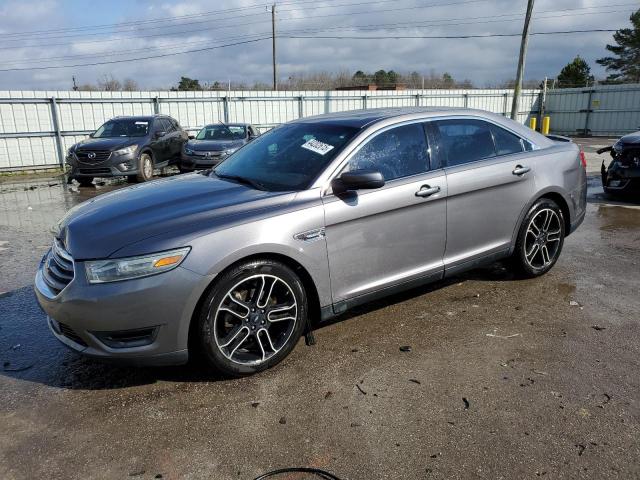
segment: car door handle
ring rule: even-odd
[[[530,167],[525,166],[517,165],[513,171],[512,170],[512,174],[517,176],[521,176],[525,174],[531,170]]]
[[[430,187],[429,185],[423,185],[415,194],[416,196],[421,197],[428,197],[439,192],[441,190],[439,186]]]

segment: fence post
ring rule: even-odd
[[[224,123],[229,123],[229,101],[228,96],[224,96],[223,99],[223,111]]]
[[[160,113],[160,109],[159,106],[160,100],[158,96],[154,96],[156,97],[153,97],[153,107],[155,115]]]
[[[304,117],[304,96],[299,96],[298,99],[298,117],[300,118]]]
[[[65,162],[64,164],[65,157],[64,153],[62,134],[61,136],[60,122],[58,112],[56,97],[52,96],[50,100],[51,102],[51,106],[52,122],[53,124],[56,142],[56,147],[58,159],[60,165],[64,172]]]
[[[508,92],[506,92],[502,95],[504,95],[503,104],[503,116],[508,116],[510,112],[509,111],[508,100],[508,96],[509,96]]]
[[[584,126],[583,133],[585,136],[589,135],[589,126],[590,114],[592,111],[592,97],[595,90],[594,89],[590,89],[587,91],[583,91],[583,93],[588,93],[588,101],[586,110],[581,110],[581,112],[585,112],[586,113]]]
[[[363,109],[367,109],[367,95],[365,94],[366,95],[362,95],[362,107]]]
[[[416,94],[415,97],[415,106],[418,107],[420,106],[420,99],[421,95],[420,94]]]
[[[468,100],[469,96],[468,93],[464,93],[466,94],[463,94],[464,101],[463,106],[464,104],[464,108],[468,108]]]

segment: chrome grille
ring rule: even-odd
[[[92,164],[98,163],[106,160],[111,156],[111,152],[107,150],[76,150],[75,154],[79,161],[83,163]]]
[[[43,278],[45,282],[55,295],[59,294],[74,278],[74,265],[72,257],[63,247],[59,240],[55,239],[52,247],[45,261],[44,267],[42,270]]]

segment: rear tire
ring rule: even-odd
[[[136,177],[137,182],[144,182],[152,179],[153,175],[153,159],[149,153],[144,152],[140,155],[139,162],[139,168]]]
[[[197,341],[201,356],[210,367],[228,376],[237,377],[250,375],[272,367],[280,362],[292,351],[304,330],[308,313],[307,298],[301,279],[287,266],[274,260],[263,259],[245,262],[224,273],[215,284],[203,303],[197,318]]]
[[[515,248],[511,259],[516,271],[526,278],[531,278],[543,275],[554,266],[562,250],[565,234],[565,220],[561,209],[553,200],[542,198],[535,202],[526,215],[520,227]]]

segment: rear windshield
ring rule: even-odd
[[[245,126],[240,126],[226,125],[220,124],[222,125],[216,125],[204,127],[196,136],[196,140],[241,140],[246,138],[246,130]]]
[[[93,135],[94,138],[123,137],[141,137],[146,136],[149,130],[150,121],[146,120],[119,119],[108,121],[95,131]]]
[[[263,186],[266,190],[282,191],[303,190],[309,187],[314,180],[328,165],[357,132],[357,128],[340,125],[309,123],[293,123],[280,126],[262,135],[246,145],[221,163],[213,172],[219,175],[241,176]]]

